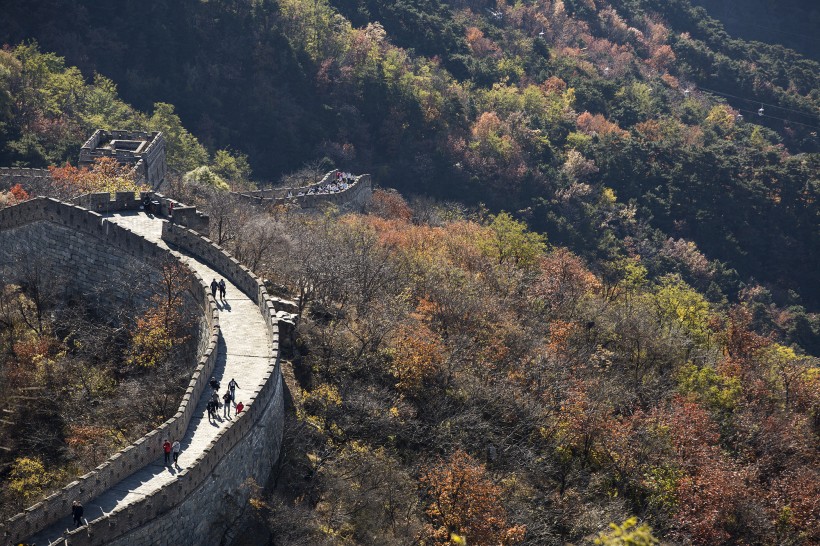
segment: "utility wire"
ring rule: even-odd
[[[709,92],[753,103],[789,111],[809,117],[817,118],[817,114],[813,114],[790,108],[767,103],[758,100],[750,99],[715,90],[710,89],[700,86],[696,86],[698,89]]]
[[[762,116],[759,115],[759,112],[737,108],[738,111],[743,112],[750,114],[750,118],[759,117],[779,120],[788,123],[800,125],[813,129],[820,132],[820,127],[815,126],[799,122],[765,114]],[[749,121],[751,120],[744,117],[744,120]]]

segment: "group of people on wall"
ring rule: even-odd
[[[233,407],[237,416],[243,411],[244,405],[241,401],[237,403],[236,400],[235,391],[239,386],[235,379],[232,378],[225,393],[220,397],[218,393],[220,386],[219,382],[213,376],[209,381],[212,391],[211,397],[207,404],[207,409],[209,422],[218,420],[218,409],[223,408],[223,417],[231,420],[231,405]]]
[[[301,190],[294,195],[293,191],[289,191],[287,197],[291,198],[295,196],[299,197],[307,195],[315,195],[339,193],[346,190],[355,183],[355,178],[353,174],[348,172],[337,171],[334,181],[328,182],[316,187],[312,187],[306,190]]]
[[[209,422],[217,420],[217,412],[219,408],[223,408],[223,416],[230,419],[232,405],[237,417],[243,411],[244,405],[242,401],[236,402],[236,390],[240,388],[237,381],[232,377],[223,396],[219,396],[218,391],[221,384],[212,376],[209,382],[211,389],[211,395],[208,400],[207,407]],[[164,466],[178,466],[178,460],[182,450],[180,442],[177,438],[172,442],[167,438],[163,440]],[[75,528],[88,524],[88,520],[84,516],[84,507],[78,499],[72,503],[72,515]],[[220,402],[221,397],[224,403]]]

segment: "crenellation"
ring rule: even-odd
[[[266,323],[272,361],[267,370],[267,379],[253,389],[255,399],[247,399],[247,408],[230,426],[219,433],[207,450],[177,476],[172,489],[163,488],[159,497],[153,495],[94,521],[87,527],[66,534],[72,544],[141,544],[167,543],[170,529],[183,541],[207,542],[215,530],[203,524],[203,514],[221,512],[221,494],[227,491],[241,502],[249,495],[241,486],[245,476],[252,475],[264,482],[271,468],[270,454],[278,453],[282,430],[283,388],[278,358],[279,320],[274,301],[268,295],[261,281],[249,270],[196,231],[196,227],[163,223],[163,238],[217,266],[241,290],[258,305]],[[5,233],[29,225],[35,235],[47,232],[54,239],[71,240],[72,250],[59,249],[59,244],[47,244],[46,238],[28,241],[34,246],[44,244],[66,268],[77,267],[76,255],[81,254],[99,262],[100,272],[127,268],[134,257],[162,255],[157,248],[129,230],[106,221],[99,215],[53,201],[35,200],[25,211],[12,207],[0,213],[0,253]],[[212,332],[176,414],[164,424],[99,466],[71,489],[42,501],[47,505],[29,513],[29,519],[11,519],[3,526],[6,536],[22,538],[21,529],[30,534],[67,511],[71,501],[82,489],[82,499],[106,488],[160,455],[160,436],[170,430],[184,432],[217,358],[218,318],[215,301],[207,292],[204,281],[197,276],[190,282],[201,289],[193,291],[195,303],[203,308]],[[106,247],[87,244],[88,235],[111,244],[123,252],[112,258]],[[265,434],[253,436],[250,432],[260,419],[273,424]],[[77,223],[77,233],[66,234],[59,226]],[[132,200],[114,198],[113,202],[130,207]]]
[[[99,158],[110,157],[116,159],[119,163],[132,166],[131,171],[138,182],[144,183],[155,189],[160,187],[163,182],[167,171],[166,156],[166,142],[162,132],[125,131],[119,130],[107,131],[98,129],[80,150],[79,167],[89,167]]]
[[[278,188],[245,192],[231,192],[237,197],[248,203],[261,206],[279,206],[287,204],[294,204],[303,209],[314,209],[330,204],[335,205],[342,209],[361,210],[368,201],[372,195],[372,182],[369,174],[365,174],[354,177],[353,182],[347,189],[334,193],[309,193],[317,190],[335,178],[337,169],[327,173],[320,182],[300,188]]]

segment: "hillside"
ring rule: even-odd
[[[763,283],[777,306],[819,308],[820,295],[812,273],[818,269],[817,191],[818,64],[783,48],[732,39],[715,20],[701,18],[686,0],[667,2],[636,1],[499,4],[429,0],[397,2],[185,2],[90,9],[81,2],[61,1],[9,8],[4,41],[38,38],[44,49],[57,51],[90,76],[95,70],[113,79],[126,100],[145,110],[158,101],[173,103],[182,120],[206,146],[236,149],[247,154],[258,179],[272,179],[306,161],[326,156],[344,168],[375,173],[377,179],[410,194],[422,194],[522,212],[532,226],[598,262],[629,254],[656,255],[663,239],[691,241],[725,273],[702,286],[735,298],[743,284]],[[656,240],[652,248],[628,248],[616,240]],[[607,188],[614,191],[616,215],[605,210]],[[765,117],[756,115],[764,102]]]
[[[816,3],[799,0],[782,0],[774,2],[768,0],[742,1],[734,1],[694,0],[694,4],[704,7],[711,16],[721,21],[731,35],[744,39],[782,45],[798,52],[816,61],[820,61],[820,45],[814,33],[820,24],[820,7]]]
[[[73,0],[7,5],[0,60],[0,161],[38,167],[68,161],[92,127],[128,126],[167,133],[173,196],[210,212],[213,239],[281,290],[300,297],[301,320],[294,339],[295,411],[287,423],[285,451],[276,479],[252,502],[260,532],[283,544],[403,544],[416,539],[428,544],[517,544],[589,543],[610,524],[635,516],[652,527],[624,525],[647,540],[650,533],[672,544],[811,544],[819,541],[820,331],[820,176],[820,64],[780,44],[739,40],[688,0],[585,0],[502,2],[479,0],[217,0],[92,6]],[[276,179],[304,167],[314,174],[326,165],[371,174],[382,188],[364,214],[302,216],[287,210],[255,211],[223,191],[229,185]]]

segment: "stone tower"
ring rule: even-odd
[[[158,189],[164,180],[167,169],[166,158],[166,142],[161,132],[121,131],[117,130],[107,131],[98,129],[83,146],[80,151],[79,162],[79,167],[90,167],[96,159],[104,157],[112,157],[122,164],[133,164],[133,171],[137,180],[145,183],[154,189]]]

